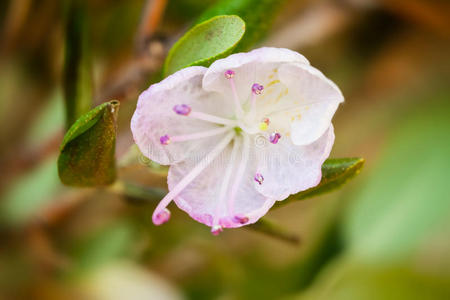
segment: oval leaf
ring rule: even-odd
[[[234,49],[245,33],[245,23],[240,17],[231,15],[232,16],[217,16],[195,26],[190,30],[179,40],[175,44],[170,51],[165,62],[164,71],[165,77],[185,67],[196,65],[208,66],[217,59],[227,56]]]
[[[58,161],[58,171],[60,179],[64,184],[74,186],[91,186],[106,185],[114,182],[116,176],[115,165],[115,157],[116,122],[119,105],[119,101],[112,101],[102,104],[80,117],[72,126],[66,134],[60,148],[60,155]]]
[[[327,159],[322,166],[322,178],[320,183],[316,186],[291,196],[287,199],[283,201],[277,202],[276,206],[280,206],[289,203],[289,202],[301,200],[319,195],[333,190],[341,186],[354,176],[359,173],[364,164],[364,158],[341,158],[339,159]]]
[[[237,15],[243,19],[246,24],[246,30],[245,35],[239,43],[234,52],[240,52],[249,50],[253,45],[262,40],[270,29],[274,20],[280,9],[286,0],[219,0],[209,8],[199,17],[198,22],[202,22],[215,16],[222,15]]]

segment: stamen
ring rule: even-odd
[[[169,136],[169,135],[166,134],[166,135],[161,136],[160,138],[160,142],[162,145],[166,145],[170,144],[171,140]]]
[[[263,183],[264,179],[263,175],[259,173],[256,173],[254,177],[254,180],[259,184],[261,185]]]
[[[157,214],[155,219],[153,221],[156,225],[160,225],[165,223],[168,221],[169,221],[171,215],[170,211],[166,208],[165,207],[162,211]]]
[[[202,159],[185,177],[181,179],[175,187],[160,201],[155,210],[152,217],[153,222],[155,225],[159,225],[159,216],[173,199],[181,192],[217,157],[229,143],[235,135],[234,131],[232,131],[224,137],[211,152]]]
[[[224,125],[235,126],[236,122],[236,121],[208,114],[200,112],[194,112],[196,111],[189,113],[189,117],[205,121],[212,123]]]
[[[280,134],[277,132],[273,132],[269,137],[269,141],[273,144],[277,144],[280,138],[281,138],[281,134]]]
[[[224,74],[227,79],[229,80],[230,84],[233,94],[235,105],[235,112],[238,118],[241,118],[243,114],[243,110],[241,106],[239,98],[237,93],[236,88],[233,77],[234,77],[235,73],[233,70],[227,70]]]
[[[230,79],[234,77],[235,73],[233,70],[227,70],[224,74],[226,79]]]
[[[185,104],[174,105],[173,110],[174,112],[180,115],[184,115],[185,116],[189,115],[191,111],[191,107]]]
[[[249,144],[249,138],[247,134],[245,134],[241,137],[243,137],[242,159],[239,165],[232,188],[230,193],[230,197],[228,201],[228,207],[230,215],[232,215],[234,211],[234,203],[238,189],[243,177],[248,162],[250,149]]]
[[[174,136],[169,138],[169,142],[180,142],[193,140],[200,139],[217,135],[222,133],[225,132],[231,128],[226,126],[225,127],[221,127],[201,132],[196,133],[177,136]]]
[[[213,227],[212,225],[211,232],[212,234],[216,236],[220,234],[223,230],[223,227],[219,225],[214,225]]]
[[[263,86],[257,83],[254,83],[252,86],[251,107],[251,114],[253,114],[255,113],[256,105],[256,95],[260,95],[262,92],[264,88]]]
[[[246,216],[241,214],[237,214],[239,215],[234,216],[234,218],[233,218],[236,223],[245,224],[249,221],[249,217]]]
[[[260,95],[262,92],[264,88],[263,86],[257,83],[254,83],[252,86],[252,92],[257,95]]]

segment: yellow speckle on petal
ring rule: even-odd
[[[274,80],[270,82],[266,85],[266,89],[267,88],[275,84],[280,83],[280,80],[276,79],[278,80]]]
[[[273,73],[268,76],[269,79],[273,79],[275,76],[278,70],[278,68],[277,70],[276,68],[272,70]]]
[[[279,94],[275,100],[274,103],[278,103],[281,99],[283,97],[287,95],[288,94],[288,90],[287,88]]]

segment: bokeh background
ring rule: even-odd
[[[270,211],[267,217],[301,239],[297,245],[247,229],[226,230],[218,237],[212,236],[207,228],[173,207],[171,221],[160,228],[151,225],[151,213],[156,203],[127,194],[119,187],[78,189],[62,186],[57,175],[56,161],[65,126],[63,82],[62,74],[65,48],[65,1],[47,0],[8,0],[0,3],[0,299],[450,299],[450,2],[443,0],[285,0],[269,32],[258,45],[284,47],[299,51],[341,88],[346,99],[334,118],[336,141],[331,157],[363,157],[367,161],[362,172],[341,189],[325,195],[294,203]],[[84,1],[95,103],[116,99],[121,101],[117,147],[118,159],[127,162],[119,170],[120,180],[146,186],[165,188],[165,176],[146,161],[127,157],[132,142],[129,123],[139,92],[159,78],[161,65],[169,48],[215,0],[91,0]]]

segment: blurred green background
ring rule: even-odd
[[[45,0],[10,0],[0,2],[0,241],[0,299],[450,299],[450,45],[450,3],[445,0],[288,0],[277,3],[278,13],[267,35],[252,47],[265,46],[285,47],[301,52],[341,88],[346,99],[334,118],[336,140],[331,157],[365,157],[366,165],[360,175],[339,190],[319,197],[293,203],[269,212],[268,218],[301,238],[300,244],[293,244],[246,229],[225,230],[218,238],[211,235],[208,228],[173,207],[171,221],[160,228],[151,224],[151,214],[156,203],[122,195],[120,187],[75,189],[63,186],[58,180],[56,161],[65,126],[63,79],[67,1]],[[85,9],[84,30],[92,71],[86,82],[92,83],[94,104],[114,99],[121,100],[116,155],[122,160],[132,142],[129,123],[139,92],[160,77],[160,67],[170,47],[216,0],[91,0],[81,2]],[[147,186],[165,188],[165,177],[140,161],[119,168],[119,179]]]

